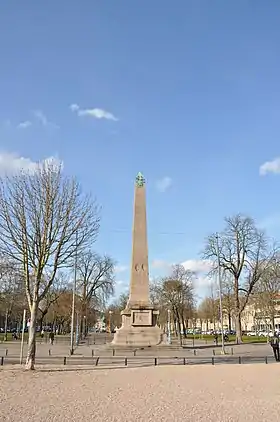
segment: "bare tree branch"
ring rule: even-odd
[[[22,172],[18,175],[8,176],[0,179],[0,253],[4,254],[7,258],[17,262],[24,276],[25,288],[31,315],[29,334],[29,348],[27,360],[27,368],[34,368],[35,354],[35,333],[36,319],[39,302],[45,298],[54,280],[59,269],[71,265],[77,249],[82,249],[91,245],[95,240],[99,230],[100,218],[98,205],[88,197],[82,195],[80,186],[76,180],[63,174],[62,167],[53,162],[43,163],[38,165],[34,172]],[[44,278],[48,273],[48,281]]]
[[[260,279],[263,272],[275,253],[275,251],[269,249],[267,239],[264,233],[258,229],[252,219],[239,214],[225,219],[225,228],[218,236],[219,251],[217,247],[217,235],[214,234],[208,237],[203,255],[204,259],[212,260],[213,268],[212,272],[216,272],[218,267],[218,257],[221,270],[232,277],[233,282],[234,304],[234,309],[236,328],[237,341],[241,343],[241,314],[248,302],[249,298]],[[241,298],[240,292],[246,293]]]

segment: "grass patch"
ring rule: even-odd
[[[242,336],[242,341],[245,343],[266,343],[267,341],[267,337],[249,336]],[[187,335],[187,339],[190,340],[203,340],[210,343],[215,343],[215,340],[213,335]],[[230,335],[229,338],[229,342],[235,342],[236,340],[236,336],[234,335]],[[221,336],[218,336],[218,341],[220,344],[221,340]]]

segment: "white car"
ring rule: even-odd
[[[259,337],[273,337],[273,333],[271,330],[270,332],[264,331],[260,331],[258,334]]]

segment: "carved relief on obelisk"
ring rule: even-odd
[[[131,273],[129,298],[126,308],[122,313],[122,325],[120,329],[116,330],[114,337],[113,344],[123,346],[127,345],[142,346],[158,345],[161,341],[161,331],[157,324],[158,311],[151,305],[149,293],[149,276],[148,253],[147,231],[146,208],[146,199],[145,180],[142,174],[138,173],[135,181],[132,244]]]

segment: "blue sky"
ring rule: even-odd
[[[261,1],[183,0],[167,1],[67,0],[43,2],[28,0],[1,2],[0,17],[0,48],[1,52],[0,81],[0,168],[16,168],[54,155],[64,161],[65,171],[78,177],[84,189],[95,194],[103,208],[102,228],[96,248],[113,256],[121,267],[128,267],[131,254],[133,179],[140,169],[147,179],[148,223],[151,276],[162,274],[166,263],[190,261],[192,266],[198,265],[205,235],[222,228],[224,216],[240,212],[251,215],[276,238],[280,237],[279,185],[280,161],[275,161],[280,155],[279,133],[280,129],[280,1],[271,0],[268,5]],[[128,270],[117,273],[118,291],[129,281]],[[201,294],[206,291],[201,282],[197,289]],[[260,175],[260,165],[269,162],[263,169],[264,175]]]

